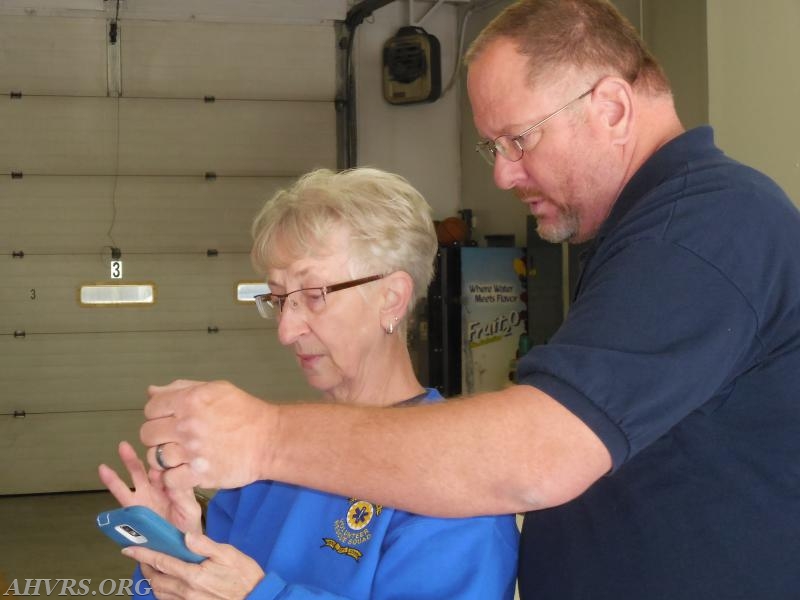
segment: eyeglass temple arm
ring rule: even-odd
[[[329,293],[353,287],[373,281],[383,278],[385,275],[382,274],[378,275],[374,275],[358,279],[351,281],[324,287],[323,289],[326,294]]]
[[[574,103],[590,94],[594,91],[595,87],[593,87],[572,100],[562,107],[546,117],[542,120],[532,125],[521,133],[509,138],[518,144],[520,139],[536,128],[540,127],[542,125],[565,110]],[[495,140],[503,136],[499,136],[494,140],[482,140],[476,143],[475,151],[479,152],[481,148],[486,148],[494,152],[496,148]]]

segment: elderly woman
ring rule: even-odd
[[[392,406],[434,402],[441,398],[434,390],[424,388],[414,373],[405,338],[407,316],[430,282],[437,244],[428,204],[403,178],[374,169],[362,168],[337,173],[319,169],[299,179],[293,186],[276,194],[254,221],[253,264],[266,274],[270,292],[255,298],[261,317],[277,320],[279,341],[293,352],[307,380],[331,402],[379,406]],[[158,598],[331,598],[496,599],[513,598],[518,544],[517,531],[513,516],[443,519],[426,517],[379,505],[365,499],[341,497],[272,481],[260,481],[239,489],[218,491],[207,511],[207,535],[187,535],[189,548],[209,558],[197,566],[141,548],[123,551],[141,562],[143,575]],[[148,476],[130,446],[122,444],[119,451],[135,482],[133,492],[107,467],[101,465],[100,476],[122,505],[148,504],[184,530],[199,533],[199,512],[188,490],[181,495],[163,490],[157,469]],[[169,467],[168,445],[158,460]]]

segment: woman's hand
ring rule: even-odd
[[[152,469],[148,473],[132,446],[124,441],[119,444],[119,455],[131,478],[135,489],[131,490],[115,471],[103,463],[98,467],[98,474],[103,483],[122,506],[141,505],[149,508],[168,520],[182,531],[202,533],[201,516],[201,509],[196,499],[192,488],[176,489],[166,489],[162,482],[163,471]]]
[[[182,599],[201,600],[242,599],[246,597],[265,575],[258,563],[229,544],[220,544],[201,534],[186,534],[186,543],[189,549],[208,558],[200,564],[187,563],[171,556],[142,547],[127,547],[121,553],[141,563],[143,577],[148,580],[153,594],[160,600],[177,600]]]

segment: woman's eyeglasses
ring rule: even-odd
[[[365,284],[380,279],[386,276],[381,274],[357,279],[345,282],[319,287],[302,288],[284,294],[268,293],[254,296],[256,306],[261,316],[266,319],[278,318],[283,312],[287,301],[290,308],[295,309],[302,307],[308,312],[314,314],[321,312],[325,307],[327,294]]]

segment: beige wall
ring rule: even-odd
[[[433,208],[434,218],[441,219],[455,214],[462,203],[460,195],[460,167],[458,147],[459,129],[459,85],[432,103],[392,105],[384,100],[382,86],[382,53],[384,43],[396,34],[400,27],[409,25],[411,17],[407,1],[392,3],[378,10],[357,29],[355,42],[358,126],[358,164],[386,169],[404,175],[423,194]],[[442,88],[446,86],[452,74],[457,54],[456,27],[457,23],[456,6],[448,3],[429,13],[433,5],[428,2],[415,2],[413,18],[430,34],[436,36],[440,44]]]
[[[796,204],[800,206],[800,74],[797,63],[800,52],[800,3],[796,0],[767,0],[755,3],[750,0],[708,0],[709,115],[716,132],[717,143],[729,155],[765,172],[779,182]]]
[[[687,129],[708,123],[708,70],[706,24],[706,5],[702,0],[650,0],[642,3],[642,15],[641,28],[646,42],[665,70],[672,85],[676,108],[683,124]]]

